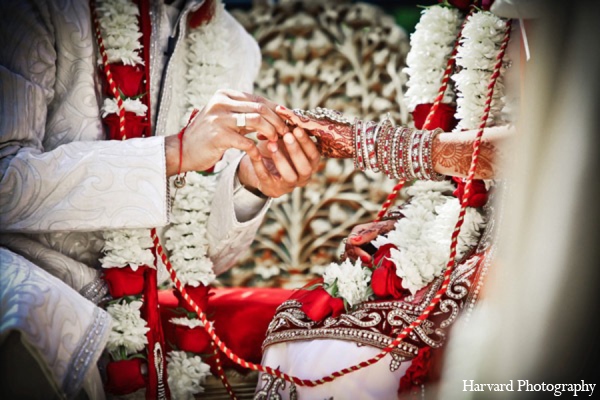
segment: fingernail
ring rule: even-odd
[[[277,143],[273,142],[269,142],[267,145],[267,148],[273,153],[277,152],[278,151],[278,147]]]
[[[362,240],[362,236],[358,235],[354,236],[350,239],[354,242],[360,242]]]
[[[282,105],[278,105],[279,108],[284,111],[288,111],[288,109]]]
[[[284,141],[288,144],[293,144],[295,141],[294,137],[291,133],[287,132],[283,137]]]
[[[302,137],[302,133],[304,133],[299,129],[294,129],[293,134],[294,132],[294,134],[297,138],[301,138]]]

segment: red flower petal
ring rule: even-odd
[[[138,357],[130,360],[115,361],[107,363],[106,371],[107,379],[106,388],[111,394],[122,395],[132,393],[146,386],[146,382],[144,377],[141,372],[142,364],[146,362]]]
[[[321,287],[311,290],[300,289],[291,296],[291,299],[295,299],[303,304],[301,308],[304,313],[313,321],[321,321],[329,316],[338,317],[344,310],[344,304],[342,298],[334,298],[326,291]]]
[[[456,111],[455,107],[451,105],[443,103],[439,103],[437,110],[433,117],[430,125],[427,129],[441,128],[445,132],[450,132],[456,126],[457,122],[454,116]],[[418,129],[422,129],[426,119],[432,106],[431,103],[417,105],[412,113],[415,127]]]
[[[105,268],[103,276],[108,286],[110,294],[113,298],[117,298],[125,296],[136,295],[142,293],[144,286],[144,273],[148,267],[146,266],[139,266],[135,272],[129,266],[123,267]]]

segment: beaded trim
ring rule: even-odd
[[[89,370],[90,364],[94,362],[103,350],[103,348],[97,344],[102,342],[104,338],[108,336],[108,330],[110,326],[110,322],[108,314],[95,307],[92,316],[92,322],[85,333],[77,348],[73,353],[70,364],[67,367],[67,371],[62,386],[62,390],[69,399],[73,396],[81,389],[85,375]]]
[[[96,277],[93,281],[84,286],[79,292],[81,295],[95,304],[97,304],[107,296],[108,292],[108,286],[105,280],[100,277]]]

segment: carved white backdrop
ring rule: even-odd
[[[263,55],[263,64],[255,88],[255,92],[288,107],[308,109],[319,106],[339,110],[351,117],[378,120],[388,114],[397,124],[406,123],[409,117],[403,98],[406,79],[402,71],[409,45],[407,34],[392,17],[379,8],[370,4],[345,1],[288,1],[274,5],[255,3],[250,11],[233,10],[233,14],[258,41]],[[355,171],[351,160],[322,159],[320,170],[306,187],[298,189],[274,202],[251,249],[234,269],[220,281],[226,286],[269,286],[298,287],[319,274],[326,265],[338,259],[342,240],[354,225],[372,220],[396,182],[382,175]]]

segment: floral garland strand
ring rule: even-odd
[[[187,123],[189,116],[194,108],[200,108],[207,104],[217,90],[231,87],[230,77],[228,73],[233,67],[231,54],[226,50],[231,47],[230,35],[226,22],[225,6],[221,1],[213,0],[214,14],[209,22],[190,29],[184,43],[186,49],[184,61],[186,66],[185,77],[185,89],[183,90],[185,101],[186,114],[182,116],[181,124]]]
[[[474,129],[478,129],[486,107],[488,84],[496,63],[495,55],[507,30],[506,22],[489,11],[480,11],[472,15],[465,26],[456,57],[456,63],[462,69],[452,77],[456,84],[458,95],[456,117],[460,120],[455,131]],[[503,65],[494,90],[488,122],[488,126],[497,125],[504,123],[501,117],[501,112],[504,105],[504,92],[503,75],[506,69]]]
[[[419,104],[432,103],[437,96],[448,59],[453,50],[455,41],[463,19],[461,12],[455,8],[451,8],[440,5],[435,5],[425,9],[410,38],[411,49],[407,55],[406,61],[407,67],[403,71],[408,75],[407,88],[405,99],[410,111],[414,111]],[[450,103],[454,101],[454,93],[451,87],[448,87],[444,94],[442,103]]]
[[[106,346],[114,361],[143,357],[141,353],[148,342],[146,335],[149,329],[140,312],[142,304],[138,299],[143,289],[143,270],[154,265],[153,245],[149,229],[128,229],[102,232],[105,240],[101,262],[112,296],[119,299],[107,305],[107,310],[115,322]],[[188,186],[170,192],[178,194],[172,201],[172,226],[167,230],[168,244],[175,265],[187,285],[208,285],[215,279],[211,260],[207,257],[208,243],[206,236],[206,223],[216,184],[216,176],[193,173],[187,177]],[[139,21],[139,7],[131,0],[99,0],[96,8],[98,23],[108,62],[112,68],[114,80],[123,85],[119,88],[120,100],[111,95],[103,100],[102,117],[108,124],[111,118],[120,113],[119,101],[123,106],[128,118],[132,119],[129,113],[139,118],[146,118],[148,108],[140,99],[143,94],[131,91],[138,88],[128,84],[126,77],[119,76],[120,66],[132,66],[143,71],[141,33]],[[189,398],[192,394],[202,392],[203,374],[188,372],[182,375],[182,365],[194,364],[197,371],[206,371],[210,368],[197,356],[185,356],[186,352],[177,352],[175,356],[170,354],[167,358],[174,366],[167,365],[167,371],[175,374],[174,378],[168,378],[168,382],[176,382],[173,398]],[[190,114],[193,107],[202,107],[215,90],[211,87],[202,87],[202,79],[189,72],[185,75],[190,79],[186,86],[207,95],[194,97],[190,91],[185,96]],[[197,35],[191,39],[186,39],[186,46],[193,47],[195,42],[203,42],[202,37]],[[191,57],[187,62],[187,70],[198,61]],[[192,319],[187,325],[194,325]],[[186,117],[182,127],[188,122]],[[179,325],[187,324],[180,320]],[[199,75],[206,77],[206,73]]]
[[[391,244],[387,258],[395,264],[395,273],[401,281],[402,288],[409,290],[413,295],[442,274],[449,255],[450,237],[460,210],[460,201],[455,197],[444,194],[452,191],[454,187],[449,181],[437,182],[422,181],[416,183],[406,190],[411,199],[402,209],[403,218],[397,221],[393,230],[371,242],[378,249]],[[323,287],[331,296],[342,298],[347,306],[351,307],[361,302],[374,299],[373,295],[378,293],[374,285],[381,285],[372,274],[380,265],[363,265],[359,259],[354,263],[347,260],[340,264],[332,263],[325,269]],[[477,209],[469,208],[465,218],[465,223],[459,237],[459,243],[455,259],[459,259],[477,244],[485,223],[483,218]]]
[[[460,209],[460,202],[455,196],[444,195],[455,188],[449,181],[437,182],[424,181],[416,184],[406,189],[411,201],[402,208],[403,218],[397,221],[393,230],[387,234],[379,237],[371,243],[378,249],[387,244],[395,245],[390,250],[389,260],[396,265],[396,274],[402,281],[402,287],[409,290],[414,295],[419,290],[425,287],[436,278],[442,275],[450,253],[450,240]],[[468,208],[460,235],[455,260],[459,260],[471,249],[477,244],[485,223],[481,214],[474,208]]]
[[[171,254],[170,258],[173,266],[183,284],[195,287],[202,285],[207,286],[213,282],[216,277],[213,270],[213,263],[207,255],[208,250],[207,225],[211,203],[214,196],[216,181],[214,175],[206,175],[199,173],[189,173],[186,177],[186,186],[176,190],[176,199],[173,203],[171,218],[172,224],[165,233],[166,239],[165,245]]]
[[[153,245],[148,229],[108,230],[103,233],[104,241],[103,256],[100,260],[111,295],[116,299],[107,305],[106,310],[111,315],[113,322],[107,343],[107,349],[116,364],[109,364],[107,385],[111,390],[128,392],[137,389],[129,382],[122,382],[118,377],[123,374],[115,365],[119,364],[124,368],[136,368],[139,372],[139,362],[130,365],[130,361],[145,357],[142,353],[148,343],[146,334],[150,329],[141,315],[142,303],[139,299],[144,285],[143,271],[154,264]],[[139,66],[143,64],[139,52],[141,48],[139,41],[141,34],[138,21],[139,13],[138,7],[127,1],[100,1],[95,10],[99,31],[99,40],[103,46],[108,64],[120,63],[131,66]],[[147,108],[140,100],[120,97],[126,113],[128,110],[139,116],[145,116]],[[120,115],[118,99],[114,98],[105,98],[101,117],[105,119],[111,114]],[[144,379],[138,379],[137,384],[142,385]]]

